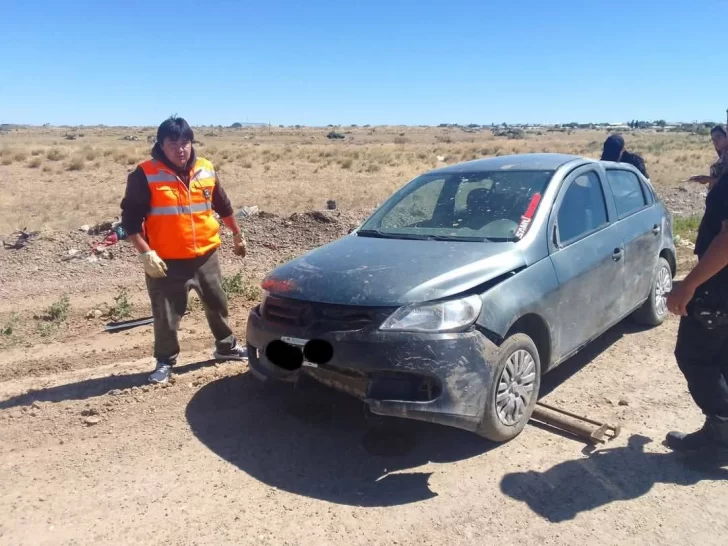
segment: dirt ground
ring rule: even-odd
[[[671,318],[660,328],[642,331],[626,321],[545,378],[543,399],[590,417],[621,423],[620,438],[594,451],[583,443],[533,424],[511,443],[496,446],[464,431],[404,420],[372,418],[360,402],[306,380],[296,386],[259,384],[243,364],[211,362],[212,342],[200,306],[193,299],[181,330],[183,356],[171,385],[151,387],[145,381],[152,367],[150,326],[110,335],[103,330],[109,313],[123,301],[130,317],[141,318],[150,313],[141,270],[126,242],[111,246],[111,256],[89,261],[91,246],[101,238],[79,232],[76,226],[104,219],[87,217],[59,196],[60,219],[26,225],[41,232],[21,250],[0,250],[0,544],[233,544],[308,545],[353,543],[385,545],[462,544],[666,544],[725,545],[728,541],[728,466],[725,461],[685,459],[670,453],[661,443],[667,430],[693,430],[702,422],[672,357],[677,321]],[[242,262],[232,255],[227,234],[222,254],[223,271],[230,283],[231,323],[244,336],[247,312],[257,300],[259,279],[278,263],[348,232],[397,181],[396,174],[383,167],[379,174],[388,180],[373,188],[369,202],[356,192],[339,194],[358,206],[339,211],[296,214],[281,208],[243,221],[250,243],[249,256]],[[700,209],[701,189],[667,185],[658,187],[676,207]],[[23,227],[11,202],[1,201],[4,226]],[[3,185],[18,163],[0,167]],[[691,265],[689,253],[683,248],[681,270]],[[317,202],[328,196],[326,188],[314,188]],[[236,207],[257,203],[236,196]],[[431,146],[410,135],[412,146]],[[81,258],[65,260],[76,249]],[[7,241],[11,227],[0,231]]]

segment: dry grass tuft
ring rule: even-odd
[[[84,158],[79,156],[73,158],[69,163],[67,167],[67,171],[80,171],[84,169],[85,165]]]
[[[35,157],[29,161],[28,166],[30,168],[36,168],[40,167],[42,163],[42,159],[38,157]]]

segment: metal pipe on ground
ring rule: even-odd
[[[584,416],[578,415],[542,402],[538,402],[531,417],[532,420],[545,424],[584,439],[593,444],[603,444],[618,437],[621,431],[620,425],[614,425],[597,421]]]

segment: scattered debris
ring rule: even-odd
[[[102,311],[98,309],[94,309],[94,310],[89,311],[86,316],[87,319],[98,319],[104,316]]]
[[[17,250],[21,249],[25,247],[34,239],[39,235],[39,232],[28,232],[26,227],[23,229],[15,232],[10,235],[15,237],[15,240],[10,242],[3,240],[3,245],[5,249],[10,249]]]
[[[153,317],[146,317],[146,318],[123,321],[112,322],[108,323],[105,327],[105,331],[110,332],[116,332],[133,328],[144,325],[153,324],[154,320]]]
[[[84,423],[88,426],[91,426],[99,424],[101,422],[101,418],[97,415],[93,415],[89,416],[84,419]]]
[[[239,219],[243,219],[251,217],[259,214],[259,207],[255,206],[245,206],[234,215]]]

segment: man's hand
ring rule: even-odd
[[[683,281],[683,282],[675,286],[668,296],[666,301],[667,309],[672,313],[679,316],[687,316],[687,306],[695,294],[696,288],[689,284]]]
[[[246,256],[247,251],[247,247],[246,242],[242,234],[243,233],[239,233],[234,236],[234,254],[242,258]]]
[[[695,182],[701,184],[711,184],[714,182],[714,178],[710,176],[702,175],[696,175],[687,179],[685,182]]]
[[[153,278],[162,278],[166,277],[167,267],[166,263],[160,258],[155,251],[151,250],[138,255],[143,264],[147,275]]]

